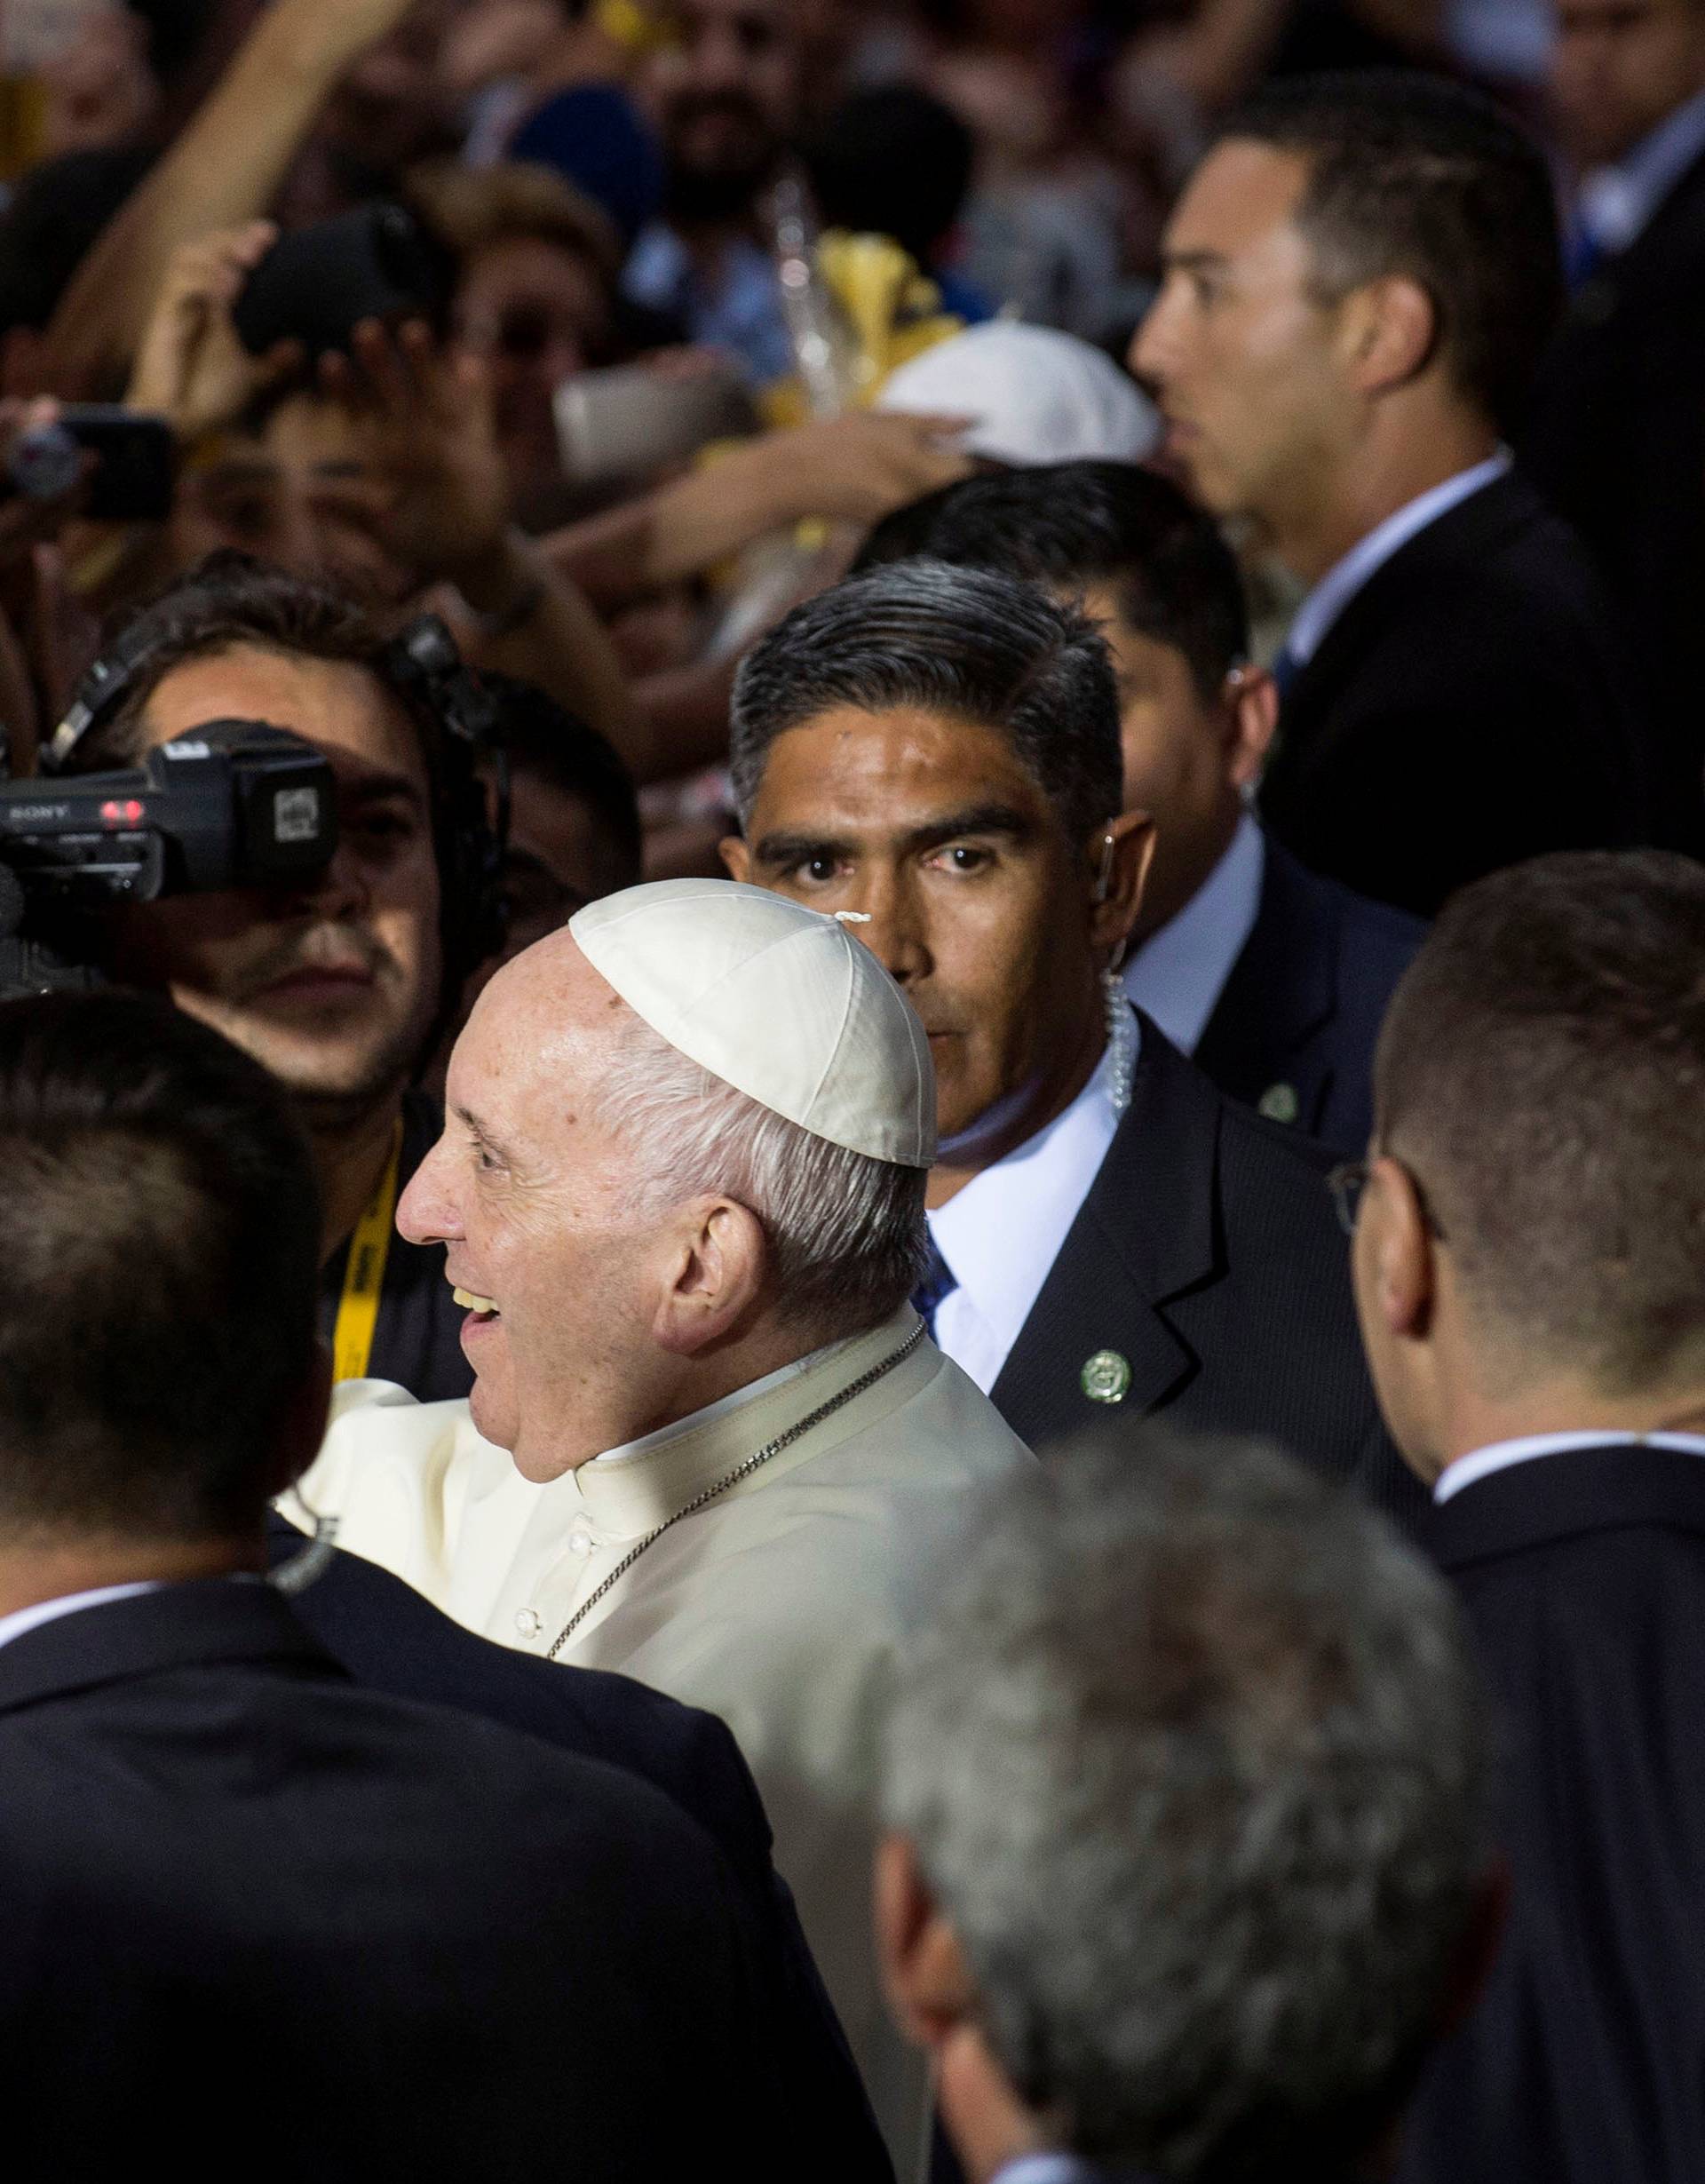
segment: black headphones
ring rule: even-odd
[[[425,613],[411,622],[385,647],[375,666],[381,679],[422,730],[432,802],[431,819],[440,881],[440,931],[444,973],[444,1016],[455,1009],[467,975],[504,945],[509,918],[502,877],[509,821],[509,770],[496,702],[463,661],[449,629],[439,616]],[[77,749],[115,714],[157,649],[157,641],[134,631],[122,638],[87,671],[60,725],[40,751],[43,774],[65,774]],[[488,762],[496,774],[495,811],[479,768]]]

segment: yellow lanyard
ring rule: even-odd
[[[366,1378],[370,1360],[397,1205],[403,1124],[400,1116],[394,1129],[389,1160],[377,1194],[362,1215],[351,1239],[334,1335],[334,1378],[339,1382]]]

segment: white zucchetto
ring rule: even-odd
[[[934,1071],[925,1033],[908,1002],[870,951],[837,922],[779,894],[733,881],[691,879],[644,884],[598,900],[575,914],[567,929],[595,971],[669,1044],[751,1099],[820,1138],[868,1156],[911,1167],[932,1166],[936,1148]]]
[[[976,419],[959,441],[964,452],[1025,467],[1087,459],[1142,460],[1154,451],[1164,429],[1159,412],[1130,376],[1094,345],[1053,328],[996,320],[969,328],[900,364],[884,383],[874,406],[878,409],[964,416]]]

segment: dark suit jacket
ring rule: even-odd
[[[1519,449],[1525,471],[1592,552],[1624,622],[1646,685],[1661,838],[1705,854],[1705,719],[1697,695],[1699,607],[1705,592],[1705,155],[1678,179],[1630,249],[1605,259],[1577,295],[1543,368]]]
[[[773,2054],[751,2034],[764,2010],[730,1874],[705,1837],[647,1783],[481,1721],[358,1688],[319,1647],[268,1585],[213,1581],[96,1607],[38,1627],[0,1648],[0,2044],[8,2172],[20,2177],[117,2173],[152,2152],[177,2175],[383,2180],[692,2175],[709,2145],[737,2143],[767,2176],[796,2175]]]
[[[731,1732],[719,1719],[620,1674],[544,1662],[498,1646],[461,1627],[397,1577],[356,1555],[334,1551],[320,1575],[291,1600],[297,1617],[351,1677],[367,1688],[474,1713],[644,1779],[673,1800],[712,1839],[731,1868],[747,1907],[755,1960],[768,1997],[773,2046],[797,2115],[810,2123],[813,2173],[842,2184],[886,2184],[892,2167],[848,2047],[806,1943],[790,1894],[772,1865],[772,1835],[758,1792]],[[268,1520],[269,1551],[274,1569],[303,1551],[303,1535],[275,1513]]]
[[[1305,869],[1275,841],[1268,840],[1257,918],[1194,1054],[1196,1064],[1229,1096],[1298,1126],[1304,1132],[1343,1153],[1360,1156],[1372,1134],[1372,1054],[1390,995],[1426,934],[1422,922]]]
[[[1261,809],[1270,832],[1306,865],[1368,895],[1430,917],[1455,888],[1490,871],[1549,850],[1628,846],[1646,838],[1650,822],[1630,670],[1614,638],[1609,609],[1586,552],[1523,480],[1511,475],[1473,494],[1408,541],[1350,601],[1282,700],[1277,751],[1261,787]]]
[[[1431,2066],[1412,2120],[1406,2179],[1422,2184],[1694,2184],[1705,2175],[1705,1461],[1692,1454],[1626,1445],[1541,1457],[1468,1486],[1427,1520],[1425,1540],[1461,1591],[1504,1723],[1507,1748],[1505,1831],[1514,1884],[1511,1922],[1488,1989],[1468,2027]]]
[[[991,1394],[1012,1430],[1036,1449],[1075,1431],[1115,1428],[1118,1418],[1159,1412],[1186,1429],[1267,1435],[1327,1475],[1356,1481],[1376,1503],[1408,1520],[1425,1503],[1385,1433],[1363,1361],[1350,1284],[1348,1249],[1323,1179],[1331,1156],[1298,1136],[1230,1102],[1141,1015],[1141,1044],[1130,1106]],[[1090,1399],[1081,1379],[1086,1361],[1105,1349],[1129,1366],[1129,1389],[1119,1409]]]

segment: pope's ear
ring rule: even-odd
[[[750,862],[749,847],[743,837],[734,834],[724,838],[718,844],[718,854],[731,878],[737,882],[750,884]]]
[[[683,1206],[680,1226],[672,1232],[668,1247],[667,1277],[658,1302],[653,1333],[659,1347],[683,1356],[694,1355],[736,1328],[761,1298],[770,1264],[769,1246],[761,1222],[749,1209],[728,1198],[706,1196]]]

